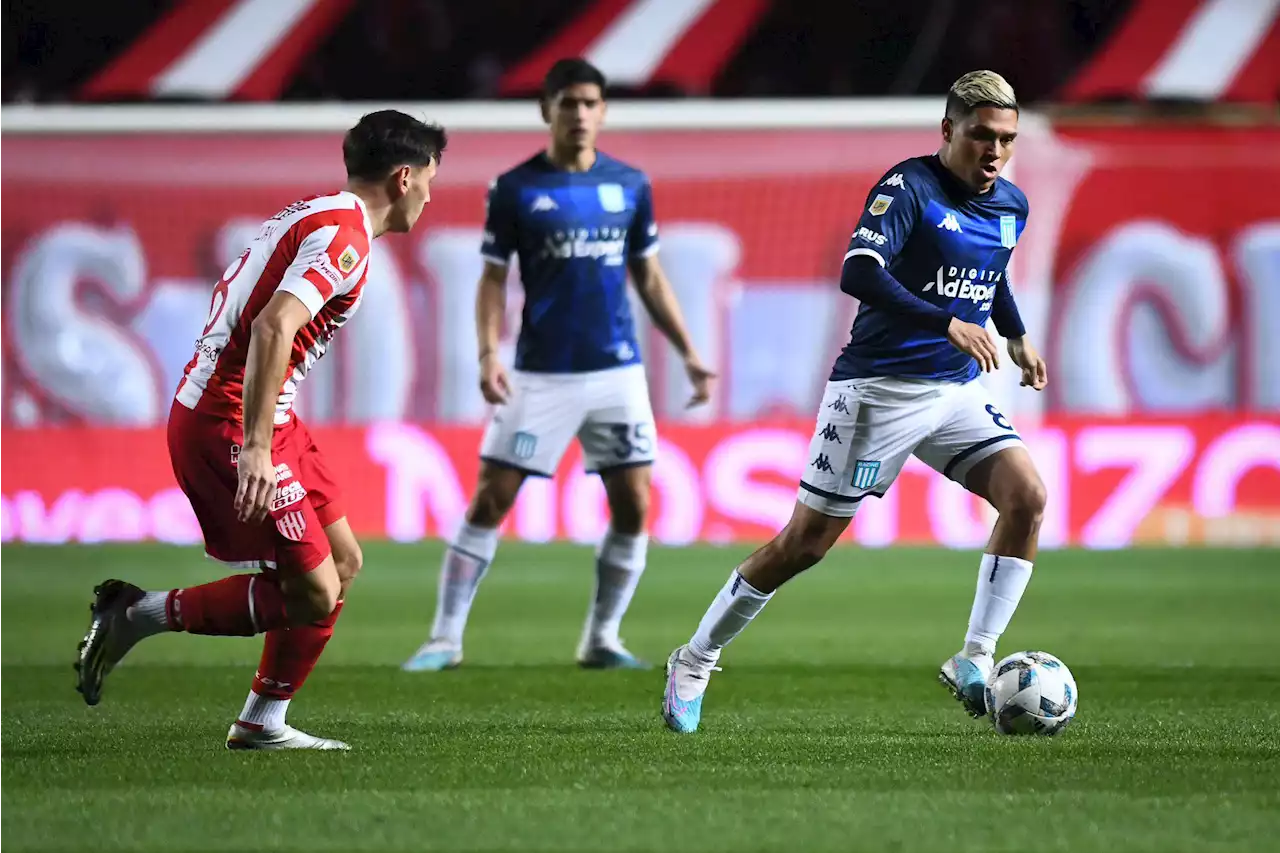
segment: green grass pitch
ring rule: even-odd
[[[86,622],[93,582],[116,575],[154,589],[188,585],[215,577],[219,569],[192,550],[164,546],[3,549],[3,849],[17,851],[744,851],[1260,851],[1280,847],[1280,552],[1191,550],[1046,553],[1000,651],[1043,648],[1065,659],[1078,679],[1081,699],[1077,721],[1058,739],[1005,738],[966,716],[935,680],[937,667],[960,643],[975,581],[977,555],[933,550],[842,550],[785,589],[725,655],[707,694],[700,734],[669,734],[659,720],[660,672],[578,672],[571,660],[592,582],[591,552],[581,547],[504,545],[475,606],[462,670],[410,676],[397,668],[422,640],[432,612],[439,546],[373,545],[327,654],[289,712],[292,724],[353,743],[351,754],[231,753],[222,740],[248,689],[260,641],[169,635],[147,641],[107,682],[102,705],[88,709],[73,690],[72,655]],[[655,549],[623,633],[631,648],[656,663],[687,637],[744,548]]]

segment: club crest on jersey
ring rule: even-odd
[[[519,431],[513,436],[512,449],[513,455],[520,459],[529,459],[534,455],[537,445],[537,437],[525,431]]]
[[[360,254],[353,246],[348,245],[339,256],[337,260],[337,264],[340,271],[345,275],[350,273],[360,261]]]
[[[876,216],[882,215],[887,211],[894,200],[892,196],[881,194],[877,194],[868,210],[871,215]]]
[[[1016,217],[1011,215],[1002,215],[1000,218],[1000,227],[1001,245],[1005,248],[1014,248],[1017,241],[1017,229]]]
[[[870,460],[857,460],[854,470],[852,485],[859,489],[870,489],[875,485],[881,465],[880,461]]]
[[[307,524],[305,515],[300,511],[293,510],[285,513],[277,519],[276,526],[280,534],[291,541],[301,542],[306,532]]]
[[[622,186],[618,184],[601,184],[597,188],[600,205],[605,212],[616,213],[625,211],[625,199]]]

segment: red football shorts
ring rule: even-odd
[[[276,468],[276,490],[268,518],[256,525],[240,522],[233,504],[238,485],[237,464],[243,433],[241,423],[197,413],[174,401],[168,424],[168,442],[175,478],[189,500],[201,526],[207,555],[237,568],[271,568],[294,573],[306,573],[316,568],[332,551],[323,528],[343,517],[338,491],[327,465],[304,424],[294,416],[289,423],[275,427],[272,444],[272,460]]]

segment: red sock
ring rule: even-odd
[[[207,584],[172,591],[167,602],[167,615],[172,628],[196,634],[231,636],[248,636],[277,629],[287,624],[285,602],[276,577],[266,574],[233,576]]]
[[[317,662],[333,633],[333,628],[344,604],[339,600],[330,615],[322,620],[301,626],[270,630],[266,634],[263,652],[252,686],[253,692],[265,697],[277,699],[289,699],[301,688]]]

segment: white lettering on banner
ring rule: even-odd
[[[705,464],[707,500],[721,515],[769,528],[781,529],[790,516],[796,502],[796,486],[792,483],[785,485],[754,480],[754,474],[772,474],[785,481],[804,469],[809,441],[803,435],[793,430],[754,429],[729,435],[708,454]]]
[[[896,543],[898,537],[900,504],[899,490],[891,487],[883,498],[867,498],[862,501],[852,523],[853,537],[860,545],[870,548],[884,548]]]
[[[937,541],[945,547],[969,549],[980,547],[986,540],[994,523],[994,514],[986,514],[979,505],[980,499],[943,477],[929,477],[926,503],[931,529]],[[933,470],[913,455],[904,466],[904,472],[927,476]]]
[[[1280,545],[1280,502],[1260,494],[1255,477],[1280,477],[1280,423],[1256,421],[1200,434],[1187,425],[1083,425],[1070,434],[1057,426],[1024,433],[1049,494],[1040,544],[1046,549],[1068,544],[1068,515],[1072,508],[1087,515],[1073,539],[1090,548],[1113,548],[1140,541],[1192,541]],[[794,500],[796,478],[804,467],[809,430],[764,427],[733,430],[714,440],[699,468],[679,443],[663,440],[654,472],[656,511],[653,527],[655,541],[673,545],[696,541],[730,541],[752,527],[756,535],[770,535],[784,524]],[[183,493],[172,487],[148,494],[120,487],[40,492],[21,488],[0,498],[0,537],[6,542],[82,542],[158,540],[189,545],[200,542],[200,530]],[[385,472],[385,534],[398,542],[453,535],[467,502],[452,457],[430,432],[408,424],[380,424],[367,430],[363,449]],[[961,487],[913,460],[884,499],[864,500],[853,525],[853,539],[872,547],[900,542],[907,533],[954,547],[975,547],[990,528],[991,519]],[[513,538],[540,542],[562,533],[579,542],[595,542],[607,526],[606,504],[599,480],[575,464],[562,480],[532,481],[521,499],[528,502],[512,517]],[[1263,505],[1237,508],[1242,484],[1250,500]],[[1089,506],[1072,499],[1071,488],[1087,490]],[[40,483],[38,466],[24,476]],[[1176,482],[1179,500],[1166,497]]]
[[[1202,454],[1193,483],[1192,505],[1196,514],[1208,518],[1224,518],[1236,509],[1236,490],[1241,479],[1250,471],[1260,467],[1268,467],[1280,472],[1280,428],[1263,423],[1237,427],[1218,437]]]
[[[435,521],[434,533],[447,538],[453,536],[464,514],[467,501],[452,462],[444,448],[431,436],[420,428],[408,424],[386,423],[370,427],[366,435],[366,451],[370,458],[382,466],[386,473],[386,534],[394,541],[419,541],[427,536],[426,520],[430,515]]]
[[[161,490],[148,500],[128,489],[113,487],[88,493],[75,489],[63,492],[47,504],[43,496],[36,491],[22,491],[0,498],[0,516],[3,526],[0,536],[5,542],[16,541],[52,544],[69,543],[133,542],[149,540],[188,545],[201,542],[201,531],[186,496],[176,488]]]
[[[1129,545],[1139,524],[1152,511],[1169,488],[1185,470],[1194,457],[1196,440],[1189,428],[1178,426],[1117,427],[1100,426],[1085,428],[1076,438],[1076,463],[1080,470],[1091,473],[1110,468],[1129,467],[1131,471],[1081,529],[1081,545],[1092,548],[1115,548]]]
[[[1245,230],[1235,242],[1233,253],[1239,273],[1238,279],[1244,299],[1243,312],[1248,331],[1238,359],[1248,381],[1248,404],[1256,410],[1280,411],[1280,382],[1276,379],[1275,366],[1280,363],[1280,250],[1280,220],[1258,224]]]
[[[547,542],[556,539],[557,506],[554,480],[538,477],[528,477],[522,486],[512,513],[512,522],[517,536],[521,541],[536,542]]]
[[[12,354],[29,379],[37,383],[41,392],[67,411],[103,425],[147,425],[160,422],[162,397],[147,349],[131,330],[112,321],[109,311],[88,311],[76,296],[83,281],[94,281],[113,308],[122,309],[139,298],[146,289],[146,260],[138,237],[130,228],[109,228],[68,222],[46,230],[23,249],[11,270],[13,297],[5,300],[5,328],[13,337]]]
[[[703,497],[703,485],[698,471],[684,449],[659,437],[657,457],[653,472],[653,488],[656,498],[657,513],[650,524],[654,539],[668,545],[684,545],[697,541],[702,530],[707,501]],[[587,473],[579,466],[571,470],[564,488],[564,520],[567,539],[580,544],[597,543],[609,525],[606,495],[599,476]]]
[[[1233,407],[1236,345],[1231,339],[1230,291],[1217,248],[1207,238],[1188,234],[1164,223],[1137,221],[1116,228],[1094,246],[1078,266],[1072,281],[1062,288],[1061,307],[1055,311],[1056,333],[1049,337],[1058,343],[1050,364],[1057,363],[1059,398],[1068,410],[1123,414],[1139,410],[1184,411]]]

